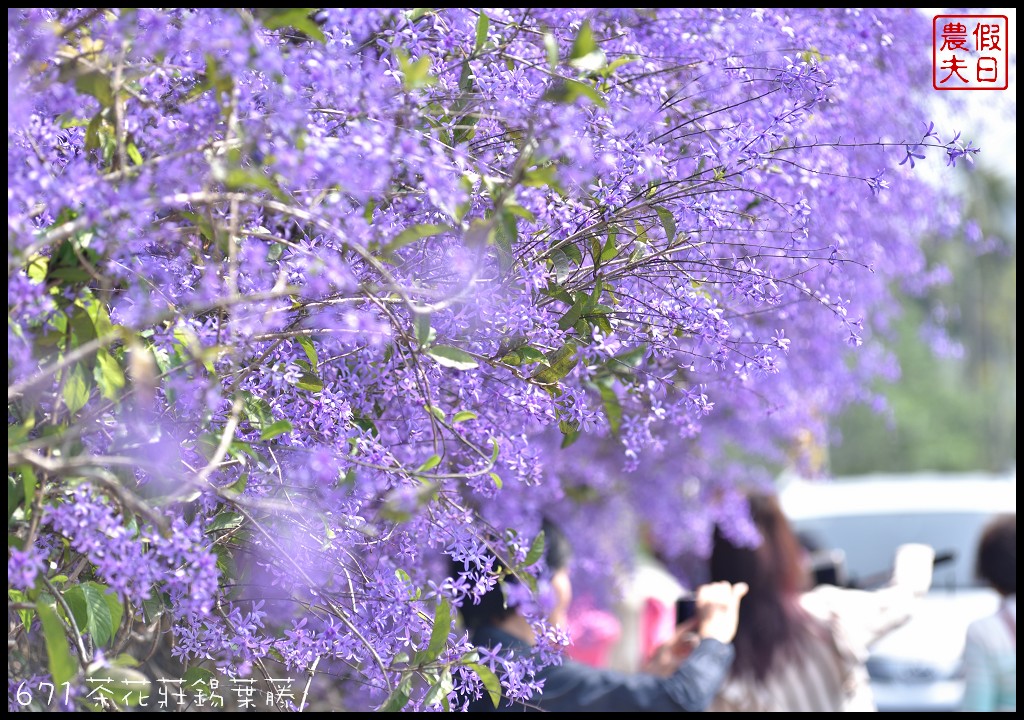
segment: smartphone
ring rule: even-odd
[[[692,597],[685,597],[677,599],[675,604],[676,620],[677,625],[684,623],[692,619],[696,614],[696,600]]]

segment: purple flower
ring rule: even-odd
[[[241,679],[274,662],[302,674],[317,660],[348,708],[371,709],[383,703],[382,689],[428,669],[395,660],[432,636],[427,596],[472,603],[498,582],[492,552],[522,563],[541,515],[558,516],[572,531],[584,577],[607,596],[641,525],[649,526],[670,553],[706,552],[714,525],[750,536],[738,489],[789,461],[795,437],[828,442],[828,421],[851,403],[875,400],[863,389],[898,371],[864,329],[893,327],[897,287],[922,290],[949,279],[935,273],[921,244],[952,238],[960,205],[951,187],[909,174],[883,180],[886,138],[913,137],[928,75],[911,40],[927,32],[927,18],[895,9],[502,8],[474,9],[331,8],[311,20],[266,9],[14,9],[9,9],[9,449],[15,464],[39,468],[43,508],[18,506],[8,567],[11,588],[32,588],[49,562],[111,588],[134,608],[161,600],[175,657]],[[538,670],[561,659],[566,637],[546,624],[525,583],[517,587],[541,645],[528,657],[485,658],[510,697],[528,698],[539,691]],[[481,693],[480,682],[457,665],[471,651],[466,639],[449,638],[436,661],[450,667],[459,698]],[[913,167],[929,146],[945,146],[950,166],[979,151],[957,134],[943,145],[931,123],[901,161]],[[585,20],[609,64],[594,71],[567,62]],[[450,579],[437,566],[444,555],[463,562],[467,570]],[[408,708],[422,710],[428,686],[416,681]],[[57,72],[83,61],[96,72]],[[33,546],[16,551],[33,526]]]
[[[924,159],[925,155],[921,152],[916,152],[919,146],[908,146],[906,148],[906,155],[903,160],[900,161],[899,165],[904,165],[909,161],[911,169],[915,167],[914,159]]]
[[[36,577],[43,568],[44,559],[34,546],[25,551],[20,550],[14,547],[9,547],[8,568],[9,585],[13,588],[20,590],[27,590],[34,587]]]

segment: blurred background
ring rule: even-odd
[[[937,553],[932,589],[910,621],[872,646],[867,665],[876,702],[881,711],[954,711],[960,709],[964,690],[963,647],[968,623],[997,611],[999,595],[976,576],[975,559],[982,528],[997,514],[1016,513],[1016,10],[1012,7],[987,9],[923,9],[929,15],[958,13],[1004,15],[1008,17],[1009,89],[1002,91],[932,91],[935,126],[944,137],[957,132],[983,149],[967,172],[943,173],[942,162],[923,167],[937,182],[952,183],[965,204],[965,211],[957,220],[962,242],[925,244],[933,264],[946,266],[950,281],[919,297],[902,296],[904,314],[889,338],[880,340],[896,355],[902,369],[899,380],[875,387],[889,405],[881,418],[874,408],[853,407],[835,421],[833,444],[827,450],[827,472],[836,482],[808,483],[799,478],[780,478],[782,504],[806,545],[823,553],[822,582],[868,588],[887,580],[895,547],[908,541],[930,544]]]
[[[904,297],[906,313],[893,338],[885,341],[904,367],[900,380],[877,388],[891,403],[883,422],[871,408],[853,408],[836,423],[837,439],[829,449],[829,467],[834,476],[925,470],[958,472],[980,470],[996,473],[1015,472],[1016,428],[1016,31],[1016,9],[1010,8],[960,10],[955,12],[1006,15],[1009,20],[1008,46],[1010,57],[1009,88],[1003,91],[931,91],[935,105],[935,126],[945,134],[960,131],[982,149],[969,172],[942,173],[941,162],[931,162],[922,169],[935,175],[936,182],[955,183],[968,209],[961,223],[964,243],[935,245],[932,260],[947,266],[952,282],[921,298]],[[981,253],[969,227],[975,222],[982,232]],[[942,9],[924,10],[931,15],[954,12]]]
[[[939,91],[923,88],[934,108],[931,118],[943,141],[961,132],[961,141],[982,148],[972,165],[948,169],[938,152],[916,168],[937,183],[951,183],[964,204],[962,212],[940,207],[961,234],[957,242],[923,241],[932,267],[944,266],[948,280],[919,295],[898,294],[904,312],[887,337],[873,336],[871,342],[881,342],[899,361],[901,376],[873,388],[888,404],[880,415],[877,407],[854,406],[834,421],[830,446],[821,449],[820,467],[828,481],[810,481],[784,471],[778,478],[781,504],[809,555],[816,582],[870,590],[889,582],[896,548],[903,543],[926,543],[936,551],[933,584],[910,621],[872,646],[867,665],[876,702],[881,711],[935,712],[959,710],[965,685],[962,657],[968,623],[995,612],[1001,598],[975,574],[976,551],[983,528],[995,515],[1016,512],[1016,10],[1012,8],[922,9],[928,17],[943,14],[1004,15],[1008,17],[1009,88],[1001,91]],[[622,635],[612,654],[625,644],[634,648],[648,609],[679,595],[679,578],[691,586],[700,583],[704,560],[681,558],[661,567],[656,558],[642,556],[616,629]]]

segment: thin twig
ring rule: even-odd
[[[78,627],[73,614],[71,610],[63,596],[46,576],[43,573],[40,577],[43,583],[51,592],[66,614],[69,625],[79,653],[79,662],[83,669],[87,669],[90,659],[89,653],[87,652],[81,632]]]

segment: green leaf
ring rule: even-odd
[[[600,253],[600,262],[603,263],[608,262],[616,257],[619,253],[619,249],[617,246],[616,241],[617,235],[615,231],[610,231],[607,239]]]
[[[556,71],[559,61],[559,50],[557,40],[553,34],[549,32],[544,34],[543,39],[549,68],[552,73]]]
[[[672,213],[665,208],[660,206],[655,206],[655,209],[660,219],[668,241],[670,244],[674,241],[676,233],[676,225]]]
[[[242,525],[244,518],[241,514],[228,511],[222,511],[215,516],[213,520],[207,527],[205,532],[209,533],[221,530],[229,530],[237,528]]]
[[[577,266],[581,265],[583,261],[583,256],[579,248],[572,244],[566,244],[561,247],[561,249],[569,259],[576,263]]]
[[[500,682],[496,675],[487,666],[474,662],[470,662],[465,665],[477,674],[488,693],[495,708],[498,707],[501,697],[501,687]]]
[[[316,12],[317,8],[262,8],[260,13],[265,27],[272,30],[287,27],[291,27],[300,31],[312,39],[322,43],[326,42],[326,38],[320,28],[311,17]]]
[[[618,68],[630,63],[635,62],[640,58],[635,55],[624,55],[616,58],[605,67],[600,70],[601,76],[606,78],[611,76]]]
[[[523,363],[528,364],[547,361],[545,354],[539,350],[530,346],[523,346],[518,351]]]
[[[569,64],[577,69],[587,73],[596,73],[602,70],[606,67],[607,61],[604,51],[598,50],[587,55],[575,60],[571,60]]]
[[[453,230],[450,226],[439,224],[422,223],[413,226],[402,231],[383,248],[383,252],[388,255],[392,254],[399,249],[417,240],[427,237],[435,236]]]
[[[76,364],[65,380],[62,396],[69,413],[74,414],[83,408],[89,399],[89,389],[86,381],[84,372],[81,364]]]
[[[13,423],[8,425],[8,435],[9,447],[19,444],[28,439],[28,435],[35,426],[35,418],[34,413],[30,413],[25,422],[19,424]]]
[[[515,245],[518,241],[518,235],[517,220],[516,216],[507,210],[503,210],[499,218],[499,221],[494,234],[495,243],[505,256],[512,257]]]
[[[216,679],[215,673],[205,668],[199,667],[191,667],[182,676],[182,687],[191,691],[192,695],[200,691],[207,697],[214,693],[211,688],[211,682]]]
[[[546,355],[548,365],[537,370],[531,377],[538,382],[546,384],[554,383],[569,374],[578,362],[577,351],[577,344],[570,339],[564,346]]]
[[[402,710],[408,703],[411,691],[412,683],[412,676],[407,674],[392,693],[380,707],[377,711],[384,712],[397,712]]]
[[[279,420],[263,428],[260,437],[261,440],[270,440],[280,435],[292,432],[293,426],[291,422],[287,420]]]
[[[265,190],[284,203],[291,200],[275,180],[259,169],[235,168],[228,171],[224,181],[225,186],[230,189],[245,190]]]
[[[440,421],[443,422],[446,420],[446,414],[442,409],[432,405],[424,405],[424,408]]]
[[[103,396],[108,399],[115,400],[119,397],[120,392],[125,386],[126,382],[124,373],[118,361],[105,349],[101,348],[96,353],[97,364],[94,373],[94,377]]]
[[[534,538],[523,564],[527,567],[531,566],[537,562],[542,556],[544,552],[546,543],[545,538],[545,533],[543,530]]]
[[[353,414],[353,421],[357,426],[366,431],[375,437],[380,437],[380,433],[374,422],[371,419],[358,414]]]
[[[421,349],[427,346],[432,340],[432,334],[436,336],[431,327],[431,320],[429,312],[416,310],[413,314],[415,333],[418,345]]]
[[[104,585],[90,581],[84,584],[95,586],[101,594],[107,606],[111,619],[111,623],[113,630],[112,639],[116,638],[117,632],[120,627],[124,609],[123,605],[117,594]]]
[[[571,262],[568,256],[559,247],[550,252],[550,258],[555,274],[556,282],[560,284],[564,282],[572,271]]]
[[[405,12],[408,19],[413,22],[429,14],[436,14],[435,8],[414,8]]]
[[[463,410],[456,413],[453,417],[452,423],[455,424],[475,419],[479,416],[477,414],[471,411],[467,411]]]
[[[144,618],[147,624],[150,624],[165,613],[169,606],[162,594],[159,594],[142,601],[142,605],[144,613]]]
[[[284,248],[283,244],[274,242],[267,251],[266,259],[268,263],[274,263],[280,260],[283,254]]]
[[[273,423],[272,409],[267,401],[250,393],[246,393],[242,413],[246,420],[256,429],[261,429]],[[219,441],[218,437],[214,442],[214,448]]]
[[[48,659],[48,665],[52,681],[55,685],[59,686],[66,682],[70,682],[77,673],[77,664],[69,650],[68,641],[63,624],[53,608],[44,602],[38,602],[36,608],[43,630]]]
[[[300,376],[298,380],[295,384],[296,387],[313,392],[318,392],[324,389],[324,385],[321,379],[315,374],[311,372],[305,371]]]
[[[129,158],[138,166],[143,164],[144,160],[137,146],[132,142],[128,142],[126,146],[126,152]]]
[[[599,107],[603,108],[607,107],[607,103],[602,95],[592,86],[579,81],[559,78],[548,90],[544,96],[545,100],[562,104],[573,105],[578,98],[586,98]]]
[[[425,706],[429,707],[439,705],[444,705],[448,696],[454,688],[450,669],[445,667],[439,678],[430,688],[425,695],[423,702]]]
[[[649,243],[649,238],[645,227],[638,221],[634,223],[635,238],[635,242],[646,247]],[[633,257],[631,256],[630,260],[633,261]],[[635,253],[639,251],[639,247],[638,249]]]
[[[70,588],[63,593],[64,598],[72,612],[75,621],[81,633],[88,633],[99,646],[106,646],[112,639],[114,630],[113,619],[103,591],[97,583],[88,582]]]
[[[105,337],[114,332],[114,325],[111,321],[111,314],[106,310],[106,306],[95,298],[89,297],[81,301],[84,308],[89,317],[96,332],[96,337],[101,338]],[[91,250],[87,250],[86,253],[91,253]]]
[[[570,60],[577,60],[599,50],[589,20],[585,20],[582,24],[574,41],[570,54]]]
[[[503,207],[503,211],[531,222],[536,222],[536,216],[526,208],[513,201],[506,201]]]
[[[69,317],[69,322],[78,345],[84,344],[97,339],[99,334],[91,313],[86,310],[86,308],[76,303],[75,307]]]
[[[103,73],[96,70],[79,75],[75,80],[75,87],[79,92],[93,96],[105,107],[110,107],[113,103],[113,93],[111,84],[109,78]]]
[[[590,296],[582,292],[577,295],[576,300],[570,308],[558,322],[558,327],[564,331],[574,326],[588,308],[590,304]]]
[[[442,598],[436,610],[428,647],[416,656],[419,663],[431,662],[440,656],[446,647],[452,624],[452,609],[448,599]]]
[[[415,473],[422,473],[433,469],[439,465],[441,461],[440,455],[435,454],[429,458],[416,469]]]
[[[26,497],[23,484],[18,482],[15,477],[8,475],[8,517],[9,525],[15,512],[22,504]],[[25,503],[27,507],[31,503]]]
[[[496,488],[500,490],[503,486],[503,482],[500,476],[496,473],[490,471],[489,476],[495,483]]]
[[[615,361],[608,364],[614,369],[615,365],[621,365],[631,369],[636,368],[642,361],[647,349],[646,345],[640,345],[636,347],[622,352],[614,356]]]
[[[88,632],[89,612],[88,601],[84,592],[80,586],[76,585],[66,590],[63,594],[64,599],[71,611],[74,620],[79,630],[83,633]]]
[[[237,481],[228,487],[230,490],[236,493],[243,493],[247,486],[249,478],[249,472],[243,472]]]
[[[35,498],[38,482],[34,471],[31,467],[26,465],[21,468],[22,483],[25,502],[25,509],[26,517],[28,517]]]
[[[81,266],[78,255],[82,254],[89,258],[90,252],[79,239],[68,239],[61,242],[52,254],[48,263],[46,281],[51,282],[55,280],[65,279],[69,282],[76,282],[90,279],[90,277]],[[81,308],[80,304],[75,303],[76,311]],[[94,251],[91,259],[96,260]],[[79,246],[76,254],[76,248],[73,242]]]
[[[476,25],[476,29],[474,54],[479,54],[487,40],[489,25],[489,19],[485,13],[481,12]]]
[[[103,117],[104,111],[100,110],[89,122],[86,131],[84,144],[87,151],[97,150],[100,146],[100,131],[105,119]]]
[[[316,349],[311,339],[304,336],[299,336],[297,340],[308,358],[310,364],[311,370],[315,372],[318,367],[318,357]]]
[[[34,610],[22,608],[18,610],[18,614],[24,628],[25,632],[31,631],[32,625],[32,619],[34,615]],[[8,588],[8,593],[9,601],[13,603],[24,603],[28,600],[24,592]]]
[[[410,60],[399,52],[398,57],[403,76],[403,86],[408,91],[425,87],[435,84],[438,79],[429,73],[432,66],[431,57],[427,54],[415,61]]]
[[[612,334],[613,329],[608,319],[609,315],[615,312],[613,308],[603,304],[597,304],[589,309],[586,319],[596,326],[606,335]]]
[[[442,345],[435,345],[427,350],[427,354],[436,360],[440,365],[460,370],[466,370],[478,367],[478,363],[474,357],[468,353],[464,351],[454,347]]]
[[[557,173],[557,169],[555,165],[551,164],[546,164],[528,170],[523,174],[523,178],[521,184],[528,187],[556,187]]]
[[[463,243],[468,248],[477,248],[489,245],[496,233],[494,223],[482,220],[474,220],[463,236]]]
[[[617,394],[612,386],[605,383],[599,384],[599,390],[604,406],[606,416],[612,433],[617,433],[621,425],[622,417],[622,408]]]
[[[138,667],[141,663],[131,655],[127,653],[121,653],[111,661],[112,664],[119,667]]]

